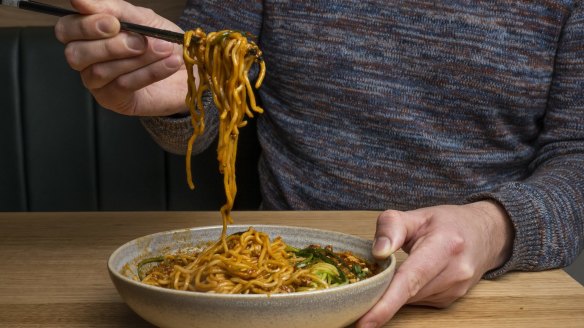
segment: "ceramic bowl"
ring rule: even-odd
[[[138,238],[127,243],[117,249],[109,258],[108,267],[111,279],[124,301],[140,316],[156,326],[172,328],[189,327],[281,327],[299,327],[303,328],[318,327],[344,327],[354,322],[371,308],[386,290],[394,274],[396,263],[395,256],[379,263],[382,269],[377,275],[356,283],[323,290],[285,294],[259,295],[230,295],[171,290],[147,285],[135,280],[137,263],[143,259],[186,247],[199,245],[206,241],[214,241],[219,238],[221,226],[214,226],[162,232]],[[297,247],[305,247],[311,244],[332,245],[335,251],[351,251],[356,255],[371,261],[371,241],[358,237],[346,234],[309,228],[263,225],[254,225],[254,229],[267,233],[272,238],[280,235],[287,244]],[[246,230],[249,226],[236,225],[228,227],[228,234]]]

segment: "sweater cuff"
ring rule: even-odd
[[[174,117],[168,116],[166,117],[141,117],[140,120],[142,124],[151,136],[165,151],[176,154],[183,155],[186,153],[186,148],[189,138],[193,131],[189,116],[179,117]]]
[[[488,279],[494,279],[510,271],[532,271],[537,265],[537,259],[541,256],[542,242],[540,234],[543,229],[541,226],[541,210],[536,201],[529,197],[529,193],[526,189],[526,185],[518,183],[510,183],[502,186],[492,191],[475,194],[467,198],[467,202],[475,202],[483,200],[494,200],[503,206],[512,222],[515,232],[511,257],[501,266],[486,273],[483,278]]]

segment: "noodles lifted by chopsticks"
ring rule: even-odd
[[[219,164],[219,169],[222,174],[226,197],[226,203],[222,206],[221,211],[223,222],[223,240],[227,224],[232,223],[231,212],[237,191],[235,176],[235,165],[239,132],[239,128],[244,127],[247,123],[245,117],[253,118],[253,112],[262,113],[263,109],[257,106],[253,90],[248,77],[251,66],[255,63],[259,63],[260,71],[254,88],[259,88],[265,75],[265,66],[262,56],[262,52],[254,42],[248,40],[245,34],[237,31],[226,30],[205,34],[200,28],[185,32],[183,55],[188,75],[188,93],[186,99],[186,103],[190,111],[193,133],[188,142],[186,161],[187,181],[190,188],[194,189],[191,172],[191,156],[193,144],[196,138],[204,132],[205,111],[202,100],[203,92],[210,89],[212,93],[214,102],[219,112],[219,136],[217,152]],[[196,64],[199,77],[199,86],[196,85],[193,68]]]

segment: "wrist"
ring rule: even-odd
[[[514,228],[512,222],[503,206],[494,200],[484,200],[479,202],[468,204],[480,212],[482,217],[484,217],[485,227],[491,254],[491,260],[487,267],[487,271],[495,269],[501,266],[508,261],[512,253],[514,237]]]

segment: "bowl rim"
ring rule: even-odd
[[[391,254],[387,259],[378,261],[383,262],[390,261],[386,268],[374,276],[354,283],[336,287],[311,291],[305,291],[290,293],[260,294],[229,294],[211,293],[192,291],[176,290],[149,285],[135,280],[128,277],[113,268],[114,260],[122,250],[139,240],[145,238],[155,238],[159,236],[181,232],[194,231],[213,230],[222,228],[221,225],[204,226],[176,229],[158,232],[141,236],[133,239],[116,248],[109,257],[107,263],[107,267],[112,281],[114,278],[139,288],[168,295],[174,295],[178,297],[220,299],[232,298],[237,300],[250,299],[280,299],[302,297],[309,295],[318,295],[341,292],[347,289],[354,289],[367,284],[372,284],[377,281],[387,279],[387,275],[395,271],[396,263],[396,258],[395,254]],[[227,228],[247,228],[252,227],[258,231],[263,231],[259,228],[271,228],[300,229],[304,231],[323,232],[329,234],[334,234],[364,241],[371,242],[371,240],[358,236],[346,233],[330,230],[298,226],[281,225],[251,224],[231,224]]]

